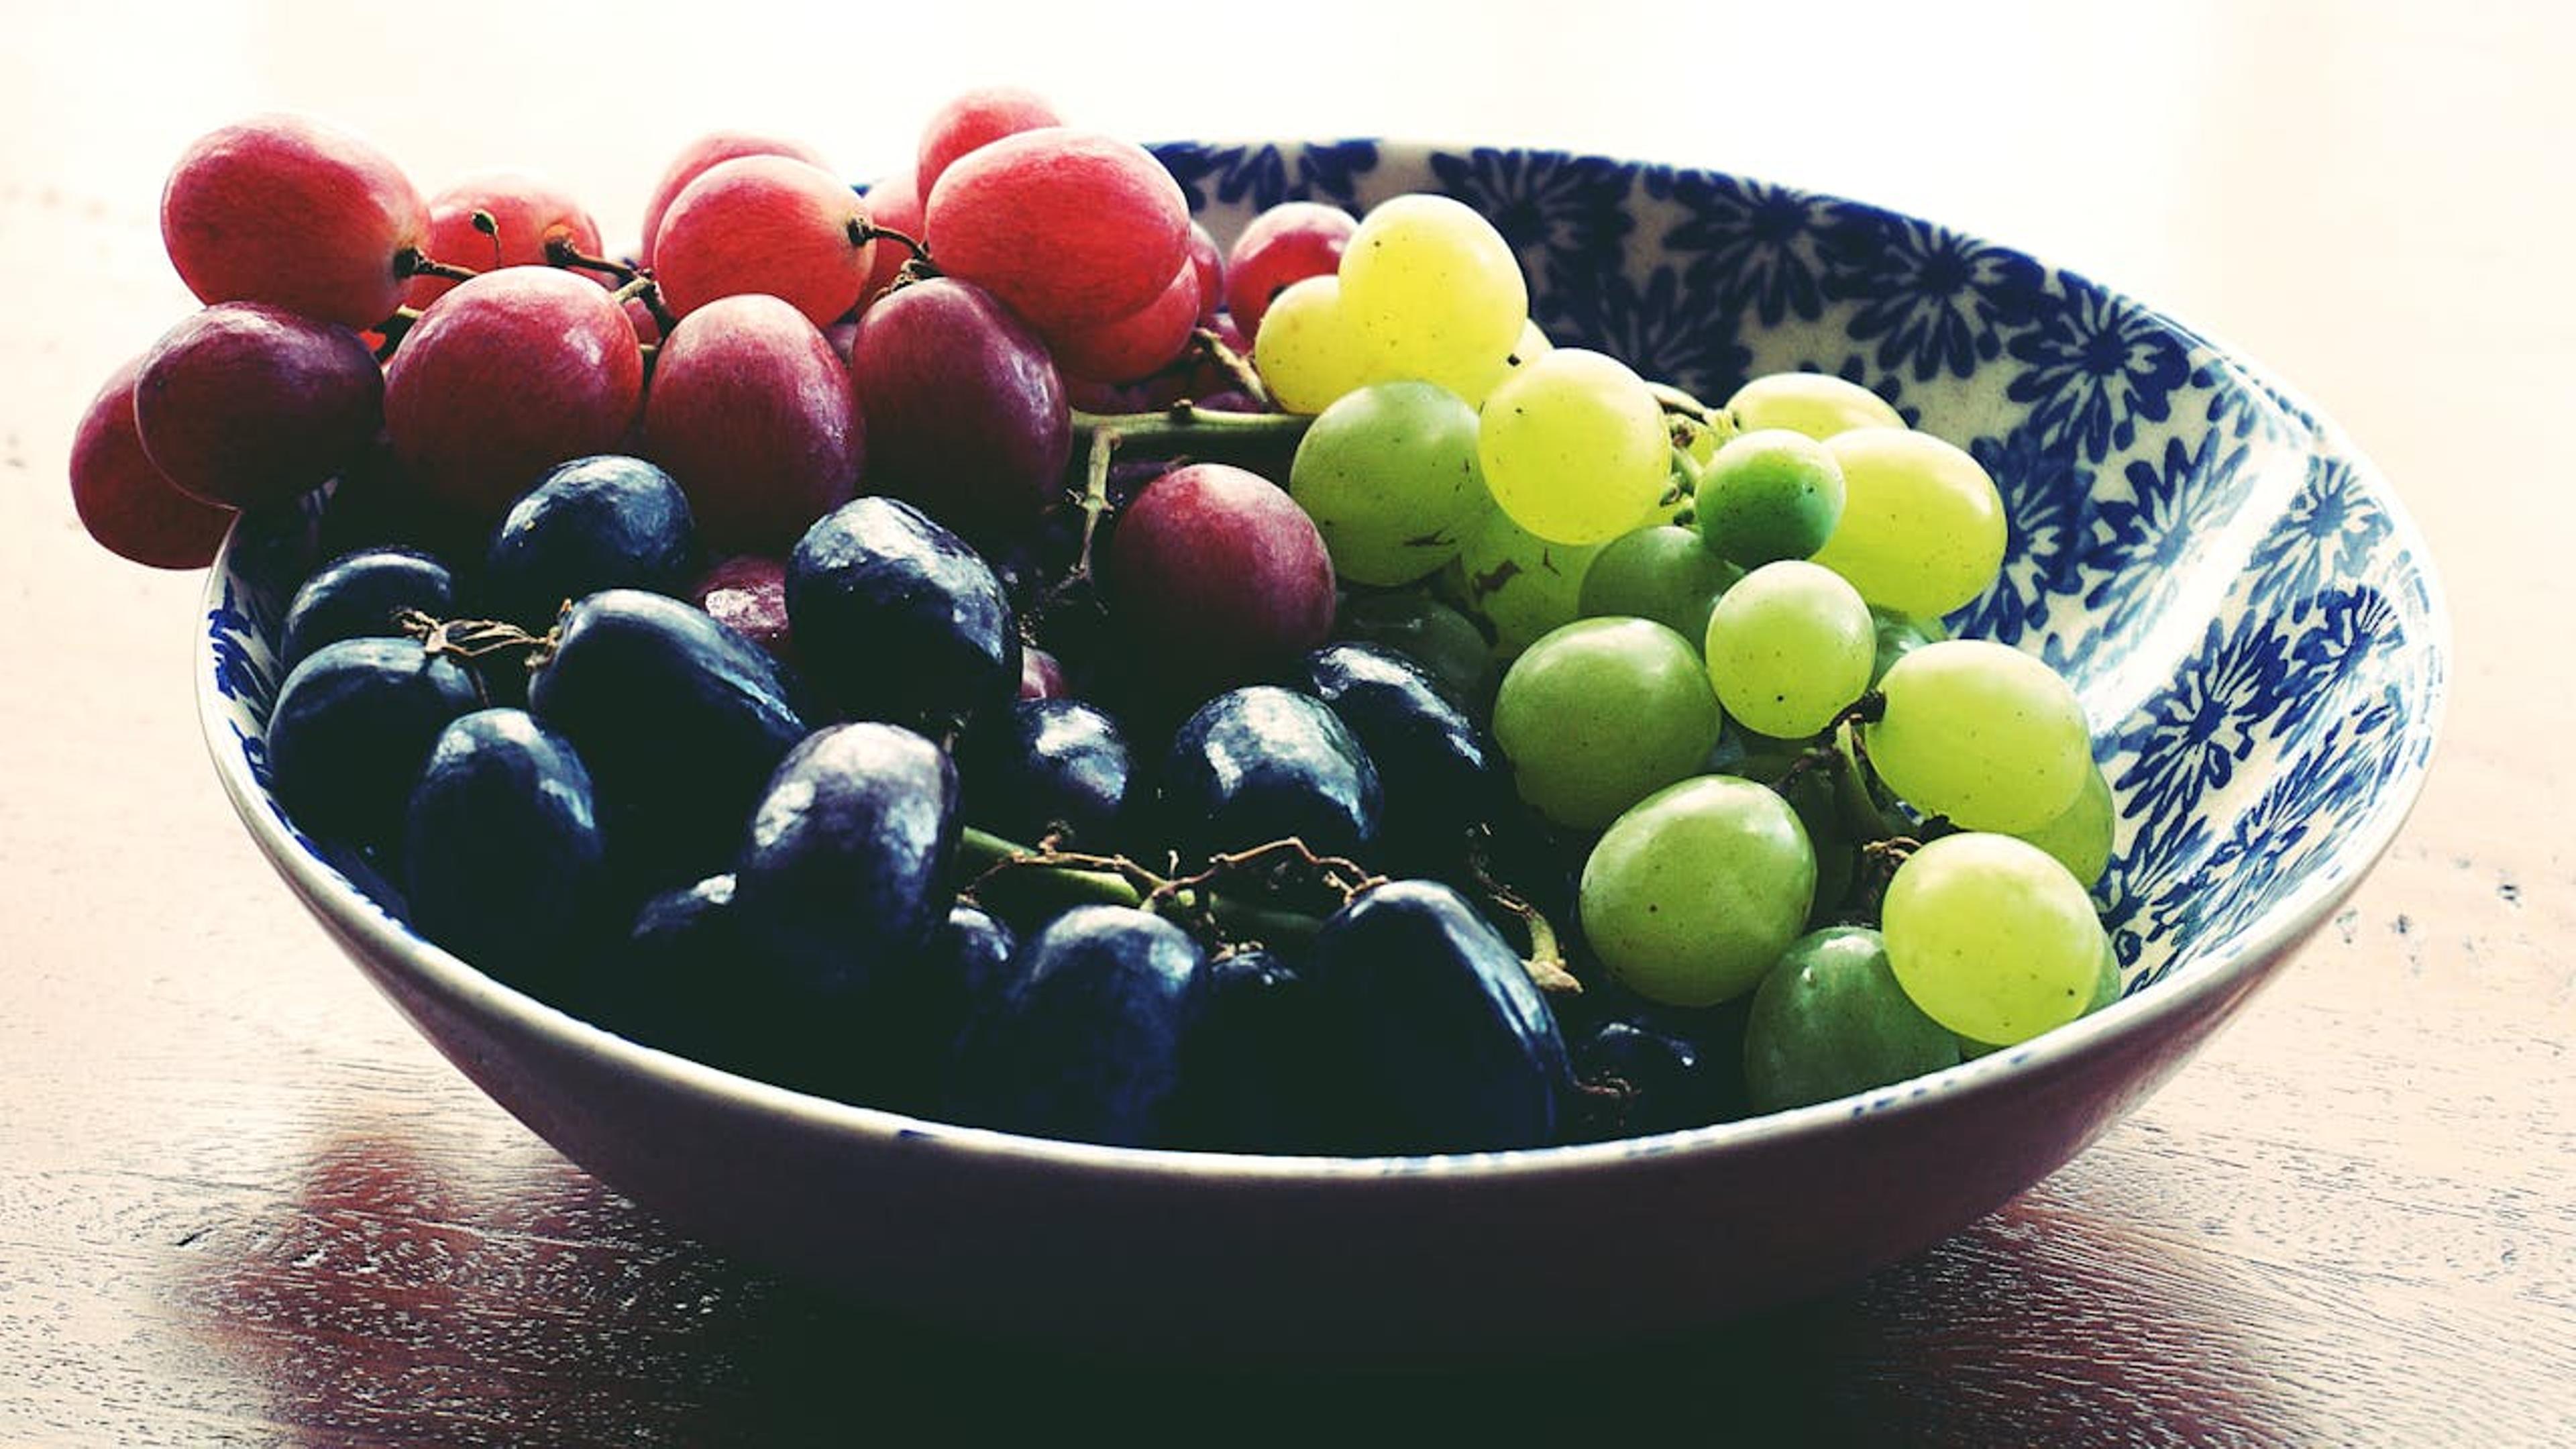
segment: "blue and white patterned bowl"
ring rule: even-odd
[[[254,837],[321,922],[435,1044],[502,1104],[603,1179],[713,1241],[927,1319],[1084,1340],[1350,1355],[1441,1350],[1674,1328],[1810,1292],[1922,1249],[2054,1169],[2150,1091],[2318,927],[2387,847],[2419,790],[2442,714],[2449,632],[2425,548],[2385,483],[2332,425],[2250,363],[2187,326],[2053,264],[1900,214],[1728,175],[1552,153],[1349,142],[1163,146],[1159,151],[1221,241],[1261,207],[1299,197],[1364,207],[1408,190],[1447,191],[1488,213],[1521,253],[1538,321],[1560,342],[1598,347],[1711,400],[1758,372],[1817,368],[1872,386],[1921,427],[1965,445],[1999,480],[2014,524],[2003,584],[1952,623],[2041,654],[2076,683],[2119,805],[2118,851],[2101,891],[2129,982],[2122,1002],[2056,1033],[1892,1090],[1758,1119],[1619,1143],[1489,1155],[1351,1161],[1168,1154],[1037,1141],[812,1099],[634,1045],[501,986],[407,930],[361,867],[318,848],[281,816],[268,789],[262,744],[284,602],[313,561],[313,506],[243,521],[211,578],[198,695],[216,767]]]

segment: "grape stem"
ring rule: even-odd
[[[548,263],[557,267],[599,272],[612,276],[622,285],[633,284],[642,274],[637,268],[616,260],[584,254],[565,237],[559,235],[546,238],[544,254]]]
[[[941,275],[925,242],[899,230],[878,225],[861,217],[852,221],[848,233],[854,246],[881,240],[894,241],[904,246],[911,254],[904,267],[917,280]]]
[[[471,269],[440,262],[429,257],[417,247],[405,247],[394,255],[394,272],[399,277],[431,276],[460,282],[474,279],[479,273]]]
[[[1523,962],[1534,984],[1550,995],[1577,996],[1584,990],[1579,979],[1572,974],[1560,941],[1544,913],[1490,873],[1486,845],[1491,836],[1487,827],[1479,825],[1469,835],[1466,864],[1473,881],[1491,904],[1519,920],[1531,943]]]
[[[391,358],[404,338],[422,315],[420,309],[401,307],[376,327],[384,339],[376,352],[377,361],[382,362]]]
[[[1229,379],[1250,398],[1265,409],[1272,406],[1272,398],[1252,364],[1242,355],[1229,346],[1214,329],[1202,326],[1193,330],[1193,343],[1224,371]]]
[[[1265,843],[1248,851],[1212,857],[1210,867],[1196,876],[1175,878],[1158,875],[1126,857],[1063,850],[1051,842],[1034,849],[972,826],[961,834],[960,862],[974,873],[962,894],[970,896],[1007,875],[1029,872],[1075,903],[1116,905],[1193,919],[1224,944],[1255,940],[1297,942],[1311,938],[1322,924],[1313,916],[1256,905],[1208,888],[1215,876],[1253,861],[1295,856],[1358,870],[1357,866],[1334,857],[1318,857],[1295,838]]]

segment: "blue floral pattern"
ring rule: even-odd
[[[2119,809],[2116,856],[2097,893],[2133,992],[2266,933],[2365,864],[2423,778],[2446,676],[2443,616],[2427,560],[2388,489],[2304,403],[2203,337],[2123,296],[2006,248],[1866,206],[1723,174],[1503,148],[1445,152],[1354,140],[1314,144],[1167,144],[1156,151],[1221,243],[1258,210],[1286,199],[1323,199],[1355,210],[1402,191],[1441,190],[1493,215],[1524,261],[1536,315],[1559,343],[1602,348],[1714,401],[1760,370],[1825,370],[1874,388],[1909,420],[1963,444],[1995,478],[2014,523],[2001,582],[1951,622],[2035,652],[2072,678],[2097,724],[2097,752]],[[264,789],[263,725],[277,688],[274,647],[287,594],[313,559],[311,507],[248,518],[224,558],[199,658],[212,708]]]

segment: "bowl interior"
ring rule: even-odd
[[[1747,377],[1788,368],[1832,372],[1877,390],[1911,422],[1967,448],[1998,480],[2013,523],[2003,581],[1950,623],[2038,654],[2066,673],[2083,699],[2118,806],[2117,846],[2100,894],[2134,998],[2181,974],[2236,972],[2308,930],[2386,846],[2418,789],[2433,746],[2444,687],[2447,627],[2425,550],[2385,484],[2332,425],[2250,364],[2190,328],[2070,271],[1922,220],[1731,175],[1537,151],[1356,142],[1172,143],[1157,149],[1221,242],[1262,206],[1304,197],[1359,210],[1404,191],[1445,191],[1487,213],[1517,249],[1531,283],[1533,317],[1559,344],[1596,347],[1716,403]],[[316,910],[402,931],[398,897],[360,861],[314,843],[286,821],[268,792],[263,730],[279,681],[276,648],[285,606],[313,559],[320,497],[242,521],[211,579],[199,694],[218,764],[245,810],[318,867]]]

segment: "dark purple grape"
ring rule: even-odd
[[[964,1123],[1052,1138],[1128,1146],[1150,1146],[1163,1142],[1182,1079],[1182,1056],[1203,956],[1195,942],[1176,926],[1156,916],[1126,907],[1091,905],[1070,909],[1020,946],[1001,996],[976,1016],[961,1036],[950,1076],[949,1115]]]
[[[383,547],[342,555],[316,570],[296,592],[285,619],[281,647],[282,666],[290,669],[321,647],[348,638],[405,636],[397,616],[412,609],[443,620],[454,613],[454,581],[446,565],[429,554],[410,548]]]
[[[484,703],[472,674],[452,658],[431,656],[419,642],[405,638],[355,638],[327,645],[302,661],[284,680],[268,726],[266,746],[273,789],[291,819],[309,834],[363,846],[391,848],[399,841],[406,801],[434,741],[449,722]]]
[[[1371,1106],[1377,1151],[1464,1152],[1543,1146],[1555,1140],[1564,1098],[1571,1089],[1566,1052],[1551,1011],[1511,946],[1462,896],[1443,884],[1405,880],[1370,890],[1327,921],[1313,944],[1308,969],[1319,991],[1352,1034],[1352,1067]]]
[[[440,733],[409,799],[403,855],[412,923],[422,934],[492,975],[559,1004],[583,973],[584,957],[602,944],[607,922],[604,848],[587,771],[569,744],[519,709],[488,709],[461,716]]]
[[[852,1099],[903,1111],[927,1114],[937,1112],[944,1098],[947,1068],[958,1038],[977,1004],[995,999],[1004,988],[1018,940],[1010,928],[980,906],[963,902],[953,905],[918,952],[888,963],[859,1007],[863,1037]]]
[[[956,853],[960,830],[957,775],[944,752],[923,737],[893,724],[862,723],[827,727],[804,739],[778,766],[752,815],[737,867],[736,909],[746,936],[789,990],[819,997],[851,997],[923,945],[945,911],[944,879]]]
[[[677,596],[685,593],[693,579],[698,552],[688,500],[668,473],[643,459],[601,454],[561,464],[511,506],[496,529],[486,556],[483,605],[495,616],[537,632],[550,628],[566,604],[607,589],[630,588]]]
[[[1490,817],[1509,792],[1509,777],[1500,755],[1482,729],[1447,698],[1419,666],[1395,651],[1367,643],[1340,643],[1314,651],[1301,660],[1299,675],[1304,688],[1331,708],[1376,765],[1384,793],[1383,828],[1389,847],[1430,861],[1457,854],[1466,828]]]
[[[1124,826],[1133,771],[1128,743],[1116,720],[1096,706],[1072,699],[1022,700],[970,734],[961,763],[966,816],[984,829],[1032,845],[1060,826],[1070,832],[1065,843],[1079,849],[1115,849]]]
[[[859,319],[849,363],[867,433],[869,486],[911,501],[951,528],[980,541],[1021,533],[1058,494],[1072,441],[1064,387],[1051,356],[1034,332],[988,292],[955,278],[934,278],[895,289],[867,307]]]
[[[855,500],[819,520],[798,543],[788,563],[785,596],[800,665],[823,699],[846,716],[944,731],[980,711],[1001,709],[1016,697],[1021,671],[1021,644],[1015,615],[990,567],[955,534],[901,500],[872,496]]]
[[[531,678],[530,711],[540,722],[568,738],[591,772],[613,868],[631,886],[644,893],[703,878],[730,864],[751,811],[777,764],[807,732],[804,718],[791,701],[789,682],[767,654],[692,606],[659,594],[620,588],[585,597],[563,619],[556,645]]]
[[[1199,1002],[1185,1050],[1183,1092],[1173,1128],[1173,1145],[1203,1150],[1287,1154],[1337,1152],[1355,1139],[1353,1124],[1366,1108],[1353,1094],[1347,1027],[1332,1014],[1314,985],[1286,956],[1255,947],[1215,958],[1202,971]]]
[[[1599,1117],[1603,1137],[1647,1135],[1709,1124],[1725,1118],[1730,1075],[1722,1058],[1688,1037],[1641,1016],[1623,1014],[1604,1021],[1574,1044],[1571,1053],[1576,1079],[1592,1092],[1606,1094]]]
[[[1236,850],[1295,836],[1319,854],[1355,855],[1376,837],[1381,806],[1381,782],[1371,759],[1331,710],[1311,697],[1272,686],[1254,686],[1221,694],[1198,709],[1177,731],[1164,762],[1157,805],[1161,823],[1185,854]]]

